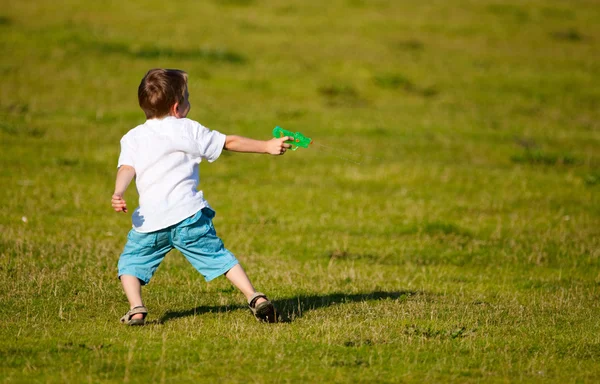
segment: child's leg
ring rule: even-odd
[[[141,284],[140,280],[136,277],[131,275],[121,275],[120,278],[124,291],[126,295],[130,305],[130,309],[139,306],[143,306],[143,303],[141,293]],[[132,316],[132,319],[142,319],[144,314],[137,314]]]
[[[119,259],[118,268],[118,273],[122,286],[130,305],[130,309],[144,305],[141,294],[141,286],[148,283],[165,256],[173,247],[170,240],[170,232],[168,229],[147,233],[140,233],[132,229],[128,235],[128,240],[125,246],[124,250]],[[145,318],[143,314],[132,315],[132,319],[140,319]]]
[[[257,320],[273,323],[278,321],[278,317],[273,304],[261,293],[256,292],[248,277],[242,267],[238,263],[229,270],[224,275],[245,295],[251,310]]]
[[[232,284],[236,287],[245,295],[248,301],[256,291],[249,279],[247,275],[239,263],[224,274],[230,280]],[[266,301],[264,298],[257,298],[256,304]]]
[[[242,292],[248,301],[253,300],[252,306],[256,309],[259,304],[269,301],[262,297],[255,298],[256,291],[245,272],[233,254],[225,248],[223,242],[217,235],[212,223],[213,211],[207,207],[193,216],[179,224],[172,233],[173,244],[204,277],[208,281],[225,274],[232,284]]]
[[[224,247],[222,240],[218,237],[212,223],[214,211],[205,207],[202,211],[198,212],[192,217],[182,222],[174,229],[172,234],[173,244],[204,277],[208,281],[224,274],[245,296],[248,301],[256,292],[244,270],[238,263],[234,255]],[[263,298],[257,298],[256,305],[267,300]],[[225,273],[223,268],[229,268]]]

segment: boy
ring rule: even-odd
[[[135,178],[139,197],[139,206],[132,215],[133,227],[128,235],[128,239],[118,263],[118,274],[131,308],[120,321],[129,325],[143,325],[148,312],[142,301],[141,286],[148,283],[166,254],[176,247],[208,281],[224,274],[246,297],[251,311],[261,321],[276,322],[276,315],[274,306],[265,295],[256,291],[234,255],[224,247],[222,241],[216,234],[212,222],[215,213],[197,189],[199,181],[199,164],[203,159],[213,163],[224,149],[235,152],[266,153],[273,155],[283,155],[290,146],[286,141],[289,137],[260,141],[238,136],[232,136],[209,130],[195,121],[186,118],[190,108],[186,73],[180,70],[162,69],[152,69],[144,76],[138,89],[139,104],[147,119],[145,123],[131,130],[122,138],[115,189],[112,199],[112,207],[117,212],[127,212],[127,206],[123,196],[131,181]]]

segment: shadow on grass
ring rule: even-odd
[[[339,293],[334,293],[323,295],[301,295],[285,299],[272,300],[277,310],[280,322],[288,323],[300,318],[308,311],[331,306],[356,302],[387,300],[398,300],[403,301],[407,300],[411,297],[423,293],[416,291],[373,291],[375,292],[351,294]],[[171,311],[167,312],[159,319],[154,323],[162,324],[170,320],[209,313],[216,313],[240,310],[248,310],[247,306],[241,305],[224,305],[222,306],[199,306],[188,310],[180,311]]]
[[[246,58],[241,54],[222,48],[175,49],[167,47],[152,46],[134,47],[124,43],[120,43],[97,41],[92,41],[86,45],[86,49],[91,49],[103,54],[119,54],[126,55],[133,58],[144,59],[171,58],[175,58],[183,60],[204,60],[214,62],[225,62],[235,64],[242,64],[246,62]]]
[[[188,49],[180,49],[152,44],[139,45],[126,42],[107,41],[94,38],[76,31],[67,32],[65,37],[58,39],[57,44],[72,50],[74,54],[79,54],[94,53],[102,55],[104,58],[108,55],[122,55],[134,59],[145,59],[153,60],[160,59],[201,60],[211,62],[219,62],[239,65],[247,63],[247,58],[240,53],[228,49],[224,47],[200,47]]]

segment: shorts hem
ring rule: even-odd
[[[240,263],[239,262],[236,258],[229,263],[224,266],[216,272],[210,275],[206,276],[205,275],[205,280],[208,282],[224,274],[236,265]]]
[[[150,279],[145,277],[139,276],[141,275],[134,272],[126,271],[127,270],[123,271],[119,271],[118,275],[119,281],[121,278],[121,276],[126,275],[133,276],[139,279],[141,283],[141,285],[146,285],[149,283]]]

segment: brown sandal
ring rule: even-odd
[[[257,319],[257,320],[270,323],[274,323],[277,322],[277,316],[275,308],[272,302],[267,298],[265,294],[257,292],[248,300],[250,310]],[[257,304],[255,303],[260,298],[267,300]]]
[[[148,313],[146,306],[138,306],[131,309],[119,320],[123,323],[131,326],[138,325],[144,325],[146,317]],[[141,314],[144,316],[140,319],[132,319],[132,317],[137,314]]]

